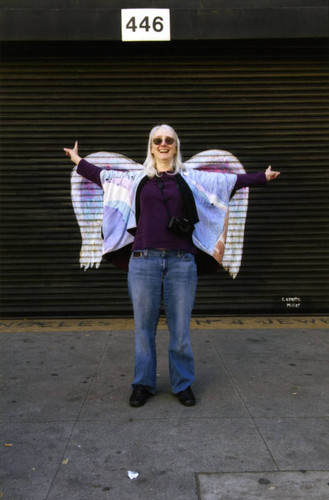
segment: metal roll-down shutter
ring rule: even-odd
[[[241,269],[235,281],[222,270],[215,275],[200,277],[195,314],[328,313],[328,117],[329,71],[328,48],[326,41],[263,41],[222,41],[146,44],[128,44],[104,42],[48,43],[5,43],[2,48],[1,127],[1,317],[31,317],[132,315],[126,285],[126,274],[109,264],[84,272],[79,268],[80,235],[73,211],[70,196],[70,176],[72,165],[64,156],[63,147],[72,145],[78,138],[82,156],[98,151],[116,151],[142,163],[145,155],[148,132],[153,125],[164,122],[173,125],[181,138],[184,159],[206,149],[224,149],[236,155],[249,173],[263,170],[269,165],[282,172],[280,178],[264,188],[251,188]]]

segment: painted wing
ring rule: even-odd
[[[71,178],[71,194],[72,202],[75,214],[80,230],[82,241],[80,255],[80,266],[85,270],[94,266],[98,268],[102,259],[103,247],[103,243],[101,231],[103,216],[103,191],[99,186],[76,173],[77,167],[75,166],[72,171]],[[141,170],[143,167],[123,155],[115,153],[99,152],[88,156],[84,159],[103,169],[123,171],[132,170]]]
[[[231,199],[229,205],[229,214],[225,250],[222,262],[223,267],[234,279],[237,275],[240,268],[243,250],[244,234],[248,205],[248,200],[249,188],[246,187],[238,190]],[[227,173],[242,174],[246,173],[242,165],[237,158],[227,151],[219,150],[207,150],[196,155],[183,164],[187,167],[204,171]]]

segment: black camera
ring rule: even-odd
[[[193,231],[193,226],[189,220],[184,218],[180,218],[173,216],[170,220],[168,225],[168,229],[175,234],[179,236],[187,237],[191,235]]]

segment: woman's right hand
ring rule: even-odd
[[[78,154],[78,141],[76,141],[73,148],[72,149],[68,148],[63,148],[67,156],[69,156],[72,161],[77,165],[80,162],[81,158]]]

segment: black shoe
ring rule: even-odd
[[[176,394],[176,395],[181,403],[182,404],[185,406],[193,406],[197,403],[196,402],[195,398],[191,389],[191,387],[189,387],[186,389]]]
[[[145,387],[141,385],[137,385],[134,389],[129,401],[130,406],[137,407],[143,406],[145,403],[147,399],[151,394]]]

